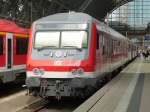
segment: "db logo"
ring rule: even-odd
[[[55,66],[59,66],[62,65],[62,61],[55,61],[54,64]]]

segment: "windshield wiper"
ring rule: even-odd
[[[83,49],[76,46],[61,46],[64,48],[74,48],[81,51]]]
[[[39,50],[41,50],[49,48],[57,48],[57,46],[45,46],[37,48]]]

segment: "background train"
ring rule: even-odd
[[[25,75],[26,67],[25,65],[26,61],[27,50],[28,42],[28,30],[17,26],[14,22],[2,19],[0,19],[0,83],[6,83],[14,81],[18,81],[25,80],[26,74]]]
[[[130,42],[127,38],[120,34],[115,31],[103,23],[95,19],[89,15],[84,13],[78,13],[75,12],[71,13],[63,13],[55,14],[50,16],[44,17],[34,22],[31,29],[31,33],[29,43],[27,59],[27,76],[26,83],[29,89],[29,92],[35,95],[39,95],[43,97],[48,97],[52,96],[57,98],[66,97],[83,97],[91,93],[101,83],[102,77],[104,77],[124,64],[128,61],[134,58],[137,54],[137,47]]]

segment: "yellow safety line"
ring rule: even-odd
[[[28,38],[30,36],[28,34],[24,34],[12,33],[14,37],[15,36],[17,38]],[[0,35],[5,35],[7,32],[0,32]],[[3,36],[0,36],[1,37]]]
[[[5,35],[7,33],[5,32],[0,32],[0,35]]]
[[[13,36],[15,36],[17,38],[26,38],[24,37],[28,38],[30,36],[26,34],[15,34],[17,33],[13,34]]]

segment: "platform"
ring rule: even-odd
[[[76,109],[74,112],[150,112],[150,67],[150,61],[144,61],[138,58],[130,64],[117,76],[111,81],[98,91],[91,97]]]

